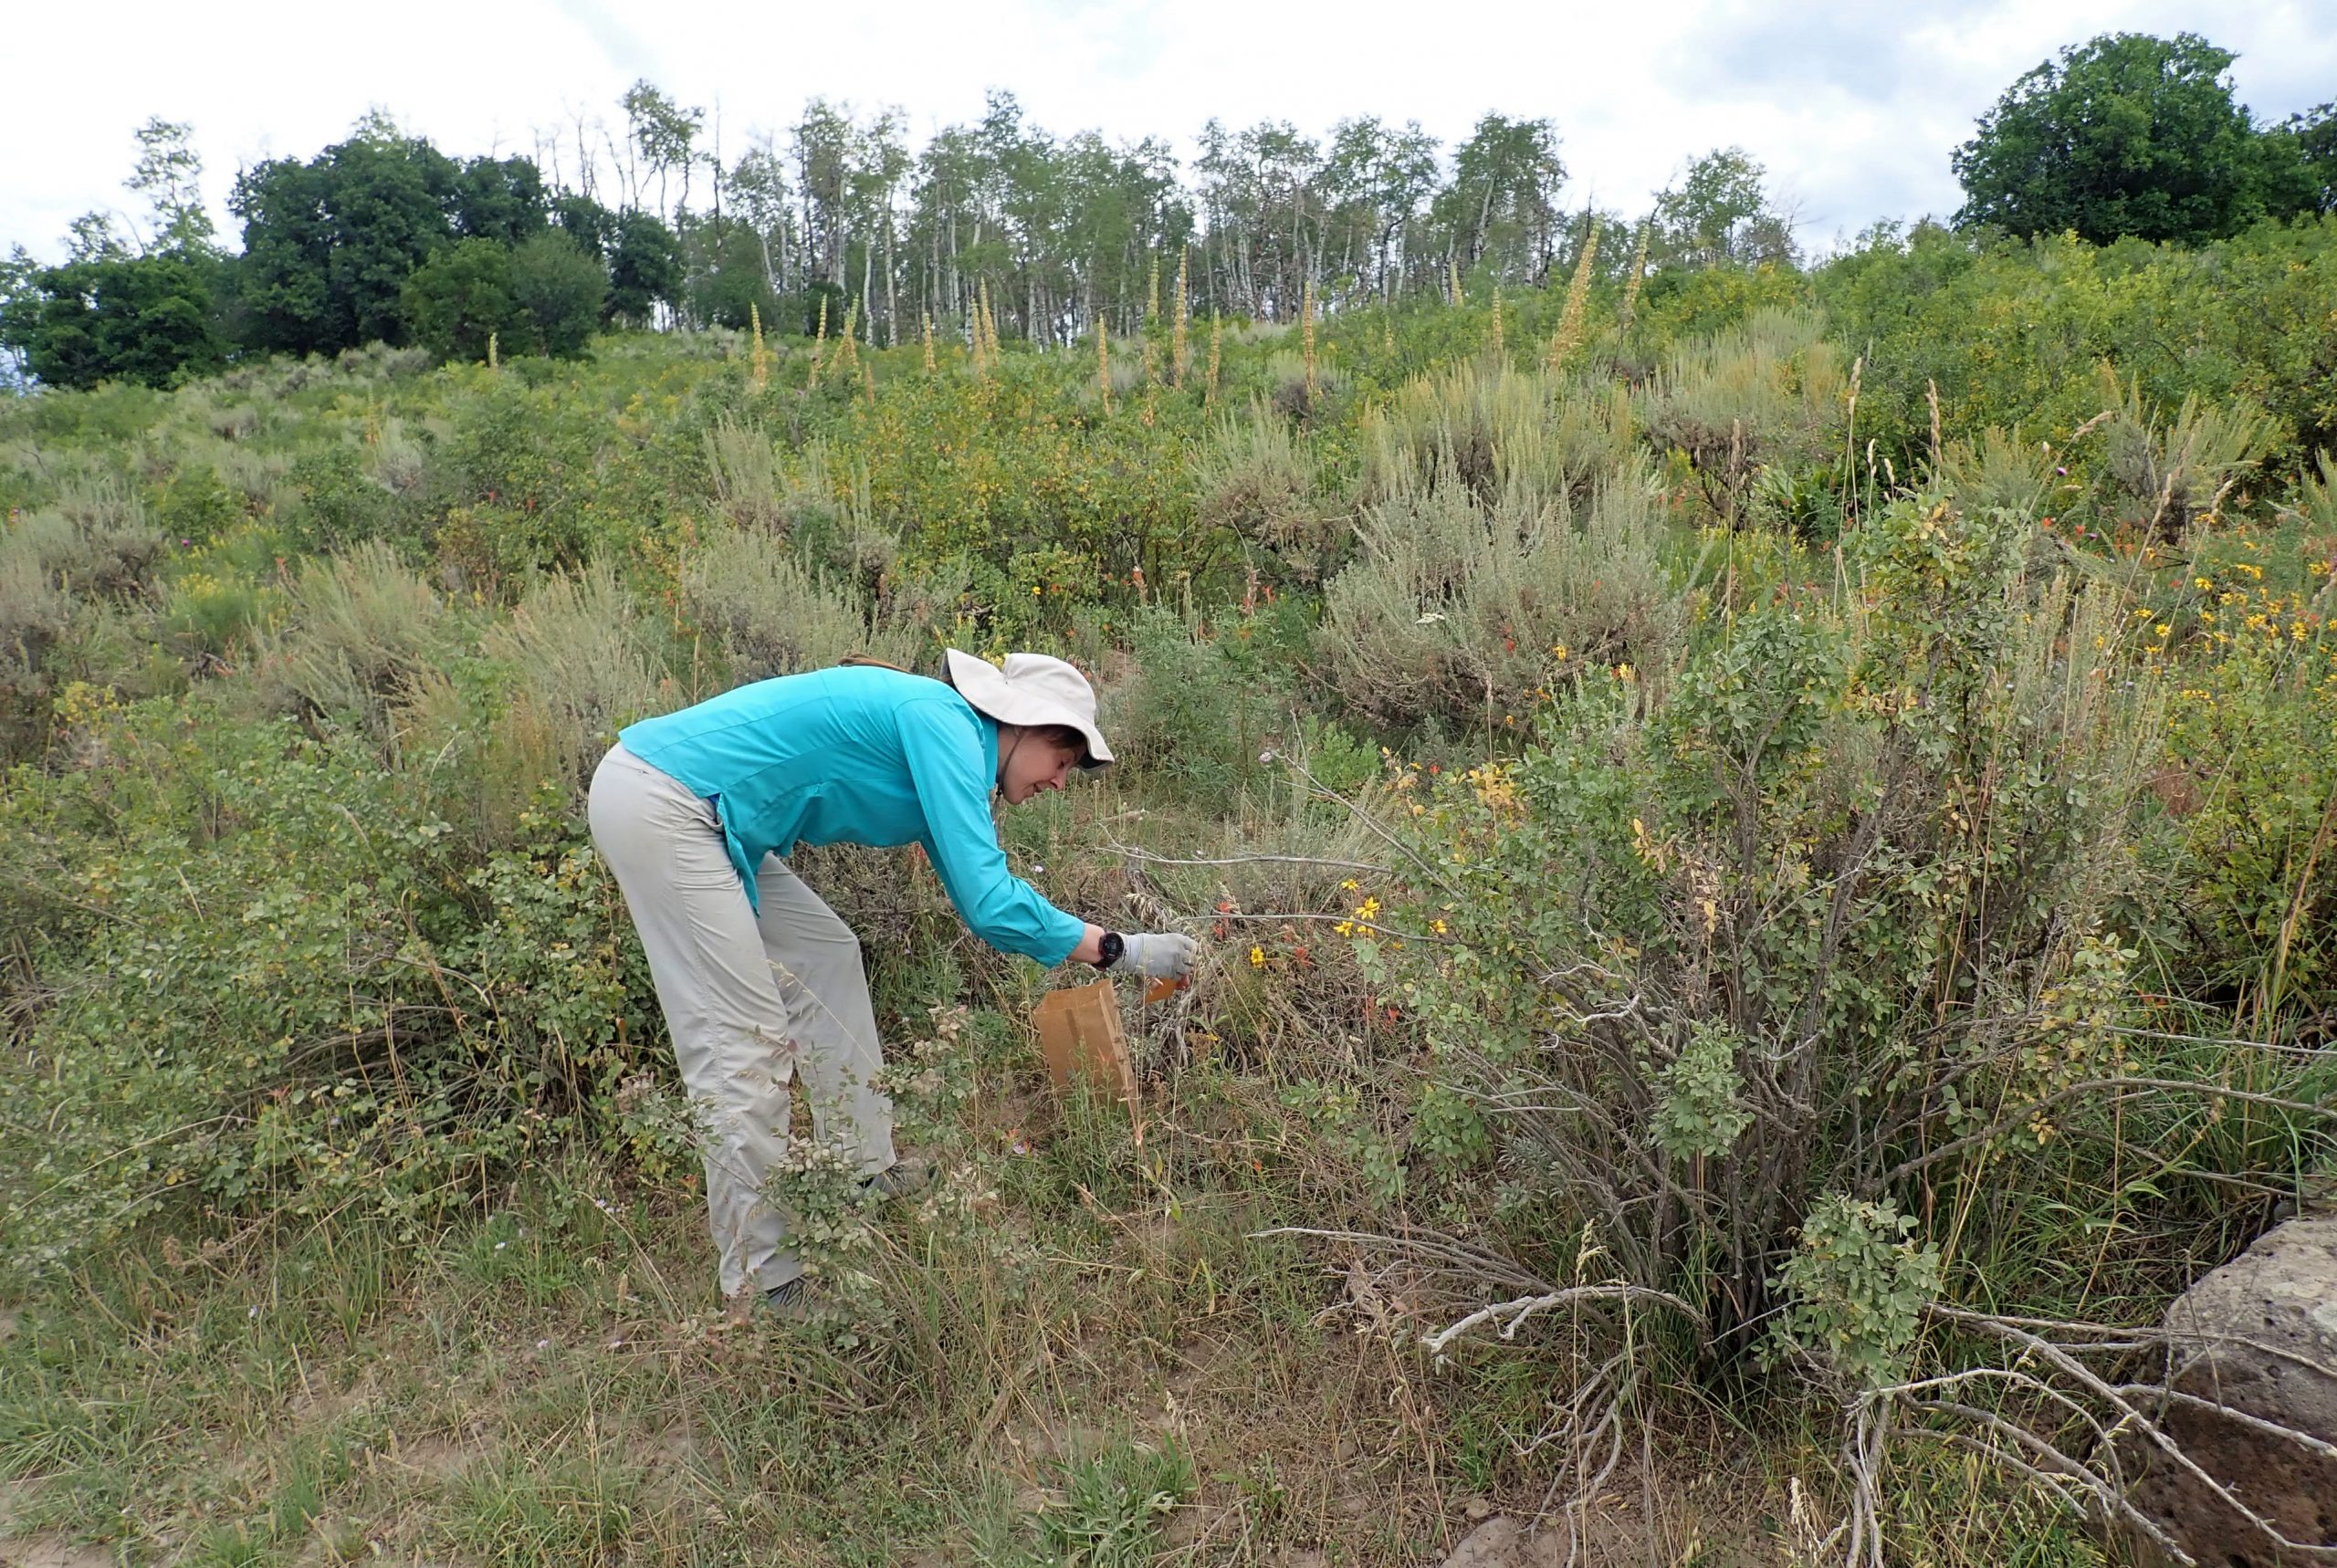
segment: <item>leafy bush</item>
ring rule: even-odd
[[[1551,1249],[1551,1279],[1593,1231],[1620,1281],[1668,1294],[1690,1339],[1722,1356],[1746,1347],[1767,1317],[1775,1281],[1810,1283],[1787,1260],[1834,1193],[1869,1202],[1914,1192],[1965,1193],[1944,1278],[1986,1259],[1986,1289],[1998,1301],[2060,1288],[2047,1252],[2011,1243],[2050,1214],[2008,1196],[2098,1176],[2113,1147],[2196,1113],[2213,1069],[2171,1058],[2143,1068],[2112,1029],[2133,1004],[2112,922],[2142,894],[2130,849],[2157,721],[2150,688],[2122,689],[2143,643],[2113,597],[2029,573],[2030,525],[2016,513],[1972,514],[1931,496],[1893,502],[1856,541],[1863,594],[1845,619],[1767,607],[1740,613],[1697,649],[1667,699],[1645,706],[1629,680],[1592,674],[1538,720],[1537,743],[1514,764],[1484,766],[1430,790],[1408,829],[1394,888],[1365,956],[1423,1027],[1444,1082],[1478,1110],[1525,1193],[1511,1221],[1528,1247]],[[2210,1180],[2186,1189],[2163,1171],[2159,1223],[2216,1227],[2228,1200]],[[2139,1100],[2114,1088],[2130,1074],[2166,1083]]]
[[[1133,677],[1109,691],[1101,719],[1118,759],[1173,797],[1226,806],[1239,800],[1248,786],[1266,777],[1258,758],[1271,739],[1289,729],[1289,716],[1271,688],[1245,676],[1228,658],[1222,646],[1167,608],[1154,605],[1135,618],[1127,632],[1134,663]]]
[[[612,883],[555,817],[529,817],[521,847],[466,869],[456,836],[418,792],[354,737],[308,740],[286,724],[241,722],[215,705],[159,702],[81,714],[82,768],[0,797],[7,847],[0,875],[10,901],[42,913],[38,956],[55,991],[4,1070],[15,1111],[0,1125],[11,1168],[23,1173],[0,1214],[0,1249],[37,1267],[132,1228],[146,1216],[197,1202],[225,1214],[320,1214],[353,1206],[413,1226],[462,1200],[482,1171],[565,1137],[599,1135],[639,1158],[671,1159],[666,1134],[625,1115],[627,1087],[649,1070],[645,979]]]
[[[303,453],[293,464],[288,477],[296,497],[283,511],[283,527],[290,540],[300,549],[312,551],[342,549],[385,535],[395,514],[395,496],[370,469],[365,458],[352,446],[337,444]]]

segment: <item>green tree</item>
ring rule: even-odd
[[[1692,162],[1679,183],[1659,193],[1654,215],[1655,235],[1650,250],[1659,265],[1693,267],[1773,262],[1789,265],[1795,256],[1790,223],[1771,209],[1764,185],[1765,169],[1741,148],[1717,149]]]
[[[2227,72],[2236,56],[2186,32],[2170,40],[2140,34],[2104,35],[2024,74],[1978,123],[1976,134],[1953,154],[1953,166],[1967,197],[1959,223],[1996,225],[2023,236],[2070,230],[2096,244],[2129,235],[2154,241],[2196,242],[2232,235],[2277,204],[2278,155],[2235,98]]]
[[[1541,282],[1555,253],[1560,224],[1556,200],[1566,175],[1555,127],[1548,120],[1522,120],[1490,113],[1481,118],[1469,140],[1455,151],[1452,183],[1435,199],[1434,211],[1452,257],[1465,269],[1486,261],[1501,275],[1521,282]]]
[[[434,253],[457,237],[493,239],[525,236],[541,226],[540,178],[526,160],[477,160],[466,168],[378,115],[362,121],[351,137],[308,161],[277,160],[260,164],[238,178],[229,206],[244,223],[244,251],[235,268],[247,340],[257,348],[298,352],[334,352],[374,340],[403,342],[409,319],[402,296],[405,282]]]
[[[661,217],[669,211],[677,214],[687,205],[690,175],[697,160],[693,144],[705,117],[702,109],[684,109],[644,78],[628,89],[621,100],[628,120],[628,153],[638,152],[640,165],[628,164],[632,204],[639,207],[647,176],[654,175],[658,183],[656,209]],[[671,208],[667,204],[667,181],[677,171],[681,186]]]
[[[609,283],[603,308],[604,317],[638,327],[653,324],[656,305],[674,303],[683,282],[682,258],[676,236],[655,214],[634,210],[622,214],[617,221],[613,246],[609,256]]]
[[[574,241],[582,249],[605,263],[615,248],[619,224],[618,214],[589,196],[573,193],[563,193],[551,200],[550,209],[552,225]]]
[[[513,292],[512,251],[497,240],[464,239],[435,252],[403,283],[402,304],[412,338],[444,357],[473,361],[486,359],[490,336],[508,337],[524,324]]]
[[[108,256],[38,269],[14,267],[14,281],[0,302],[0,346],[21,357],[26,370],[44,385],[83,390],[110,379],[160,387],[218,367],[225,350],[215,326],[212,278],[199,259],[173,252],[141,256]]]
[[[192,125],[168,121],[156,115],[134,133],[140,151],[126,188],[146,198],[151,214],[147,247],[151,251],[208,248],[215,235],[211,219],[203,204],[200,187],[202,162],[193,145]]]
[[[463,237],[492,238],[513,247],[543,230],[547,221],[547,196],[540,172],[532,161],[517,156],[508,159],[475,158],[464,164],[453,188],[451,217],[455,231]]]
[[[2279,197],[2274,208],[2275,213],[2337,213],[2337,102],[2330,102],[2299,114],[2268,132],[2269,152],[2278,172]]]
[[[508,266],[508,292],[519,318],[520,340],[513,345],[516,350],[561,357],[579,355],[599,325],[609,280],[602,264],[565,234],[547,231],[525,241],[511,251]]]

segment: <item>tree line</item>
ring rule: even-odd
[[[329,353],[378,340],[473,359],[490,351],[572,354],[600,328],[768,324],[779,330],[844,330],[886,346],[930,330],[967,336],[983,308],[1001,333],[1050,346],[1137,327],[1181,287],[1188,310],[1270,319],[1381,304],[1472,285],[1540,286],[1572,265],[1593,232],[1637,234],[1595,254],[1606,271],[1794,262],[1796,239],[1755,161],[1734,147],[1696,157],[1643,215],[1570,208],[1555,122],[1488,113],[1450,151],[1417,125],[1357,116],[1315,139],[1286,121],[1204,125],[1189,166],[1159,138],[1114,144],[1092,131],[1061,137],[1031,124],[1011,94],[992,92],[979,121],[945,128],[913,152],[898,110],[865,114],[814,98],[791,127],[724,149],[719,123],[643,80],[622,97],[622,125],[587,117],[539,137],[533,156],[453,158],[376,112],[312,159],[271,159],[239,174],[228,207],[241,225],[240,249],[220,246],[196,192],[201,168],[190,127],[156,120],[140,130],[129,189],[145,202],[144,225],[95,214],[75,223],[63,264],[40,267],[20,246],[0,268],[0,340],[40,382],[71,388],[114,377],[161,385],[252,352]],[[2196,37],[2112,35],[2065,51],[2017,80],[1953,158],[1968,200],[1957,221],[2020,236],[2070,229],[2090,239],[2206,240],[2262,219],[2337,208],[2337,125],[2329,107],[2263,126],[2232,98],[2229,54]]]

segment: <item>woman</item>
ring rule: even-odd
[[[1013,805],[1064,786],[1072,767],[1095,769],[1111,762],[1088,682],[1065,661],[1016,653],[1001,668],[951,649],[946,682],[873,665],[842,667],[749,684],[697,706],[627,727],[593,777],[588,810],[593,842],[617,879],[642,939],[686,1089],[708,1117],[704,1169],[725,1299],[757,1290],[776,1309],[801,1305],[802,1271],[761,1184],[787,1146],[790,1082],[799,1067],[810,1081],[817,1136],[848,1149],[873,1191],[888,1197],[923,1185],[923,1167],[896,1160],[890,1101],[870,1085],[882,1059],[857,938],[793,873],[784,858],[796,843],[922,844],[961,918],[991,946],[1053,965],[1075,958],[1111,972],[1156,978],[1185,975],[1195,947],[1181,933],[1120,936],[1058,910],[1009,870],[989,810],[993,790]]]

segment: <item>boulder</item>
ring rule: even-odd
[[[1551,1530],[1535,1531],[1516,1519],[1497,1515],[1484,1520],[1461,1540],[1442,1568],[1560,1568],[1567,1561],[1565,1525],[1559,1523]]]
[[[2162,1425],[2195,1462],[2292,1542],[2337,1547],[2337,1457],[2234,1418],[2234,1411],[2337,1445],[2337,1217],[2292,1219],[2266,1234],[2242,1256],[2200,1280],[2171,1307],[2164,1324],[2175,1343],[2173,1386],[2214,1405],[2170,1405]],[[2199,1562],[2261,1568],[2299,1561],[2196,1478],[2154,1449],[2130,1442],[2125,1449],[2130,1468],[2142,1472],[2130,1495],[2133,1503]]]

